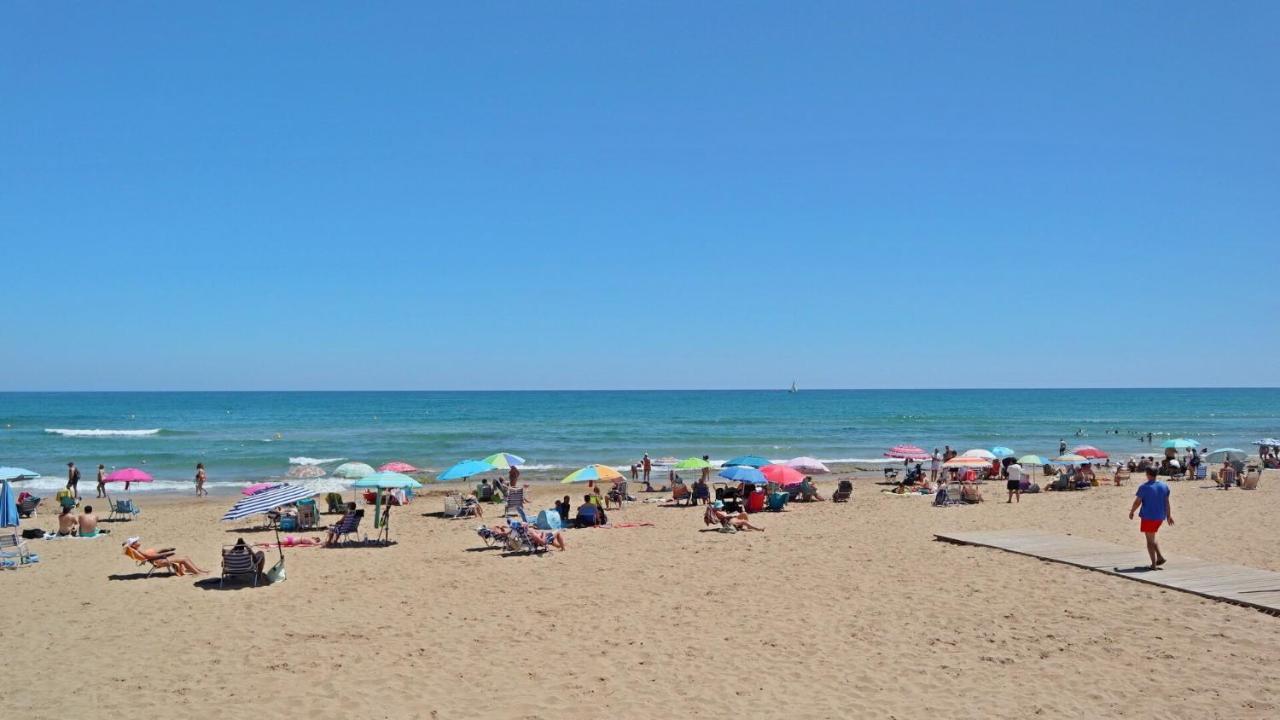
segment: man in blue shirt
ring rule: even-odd
[[[1157,470],[1150,466],[1146,471],[1146,482],[1139,486],[1129,514],[1129,520],[1133,519],[1135,512],[1141,517],[1140,530],[1145,535],[1147,550],[1151,560],[1151,570],[1158,570],[1166,561],[1159,548],[1155,537],[1160,527],[1166,520],[1171,527],[1174,523],[1169,497],[1170,489],[1166,483],[1157,479]]]

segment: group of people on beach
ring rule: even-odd
[[[82,476],[74,461],[68,461],[67,466],[67,482],[65,488],[75,500],[80,500],[78,485]],[[202,462],[197,462],[194,479],[195,485],[195,493],[197,497],[209,495],[205,487],[207,476],[206,471]],[[106,483],[107,474],[105,465],[99,463],[97,467],[96,492],[96,498],[107,498]],[[131,488],[131,482],[126,481],[124,489],[127,493]]]

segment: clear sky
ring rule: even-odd
[[[1280,234],[1280,3],[1038,3],[467,2],[452,10],[419,3],[229,3],[181,7],[165,4],[8,2],[0,10],[0,389],[230,389],[697,388],[806,387],[1191,386],[1280,384],[1280,292],[1275,281]]]

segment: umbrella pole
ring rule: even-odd
[[[374,518],[375,528],[381,527],[381,488],[375,488],[375,514]]]

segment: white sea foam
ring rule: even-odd
[[[134,437],[149,436],[159,434],[162,428],[131,430],[101,429],[78,429],[46,428],[43,432],[68,437]]]
[[[346,460],[344,457],[330,458],[315,458],[300,456],[298,457],[289,457],[289,463],[295,465],[320,465],[339,462]]]

